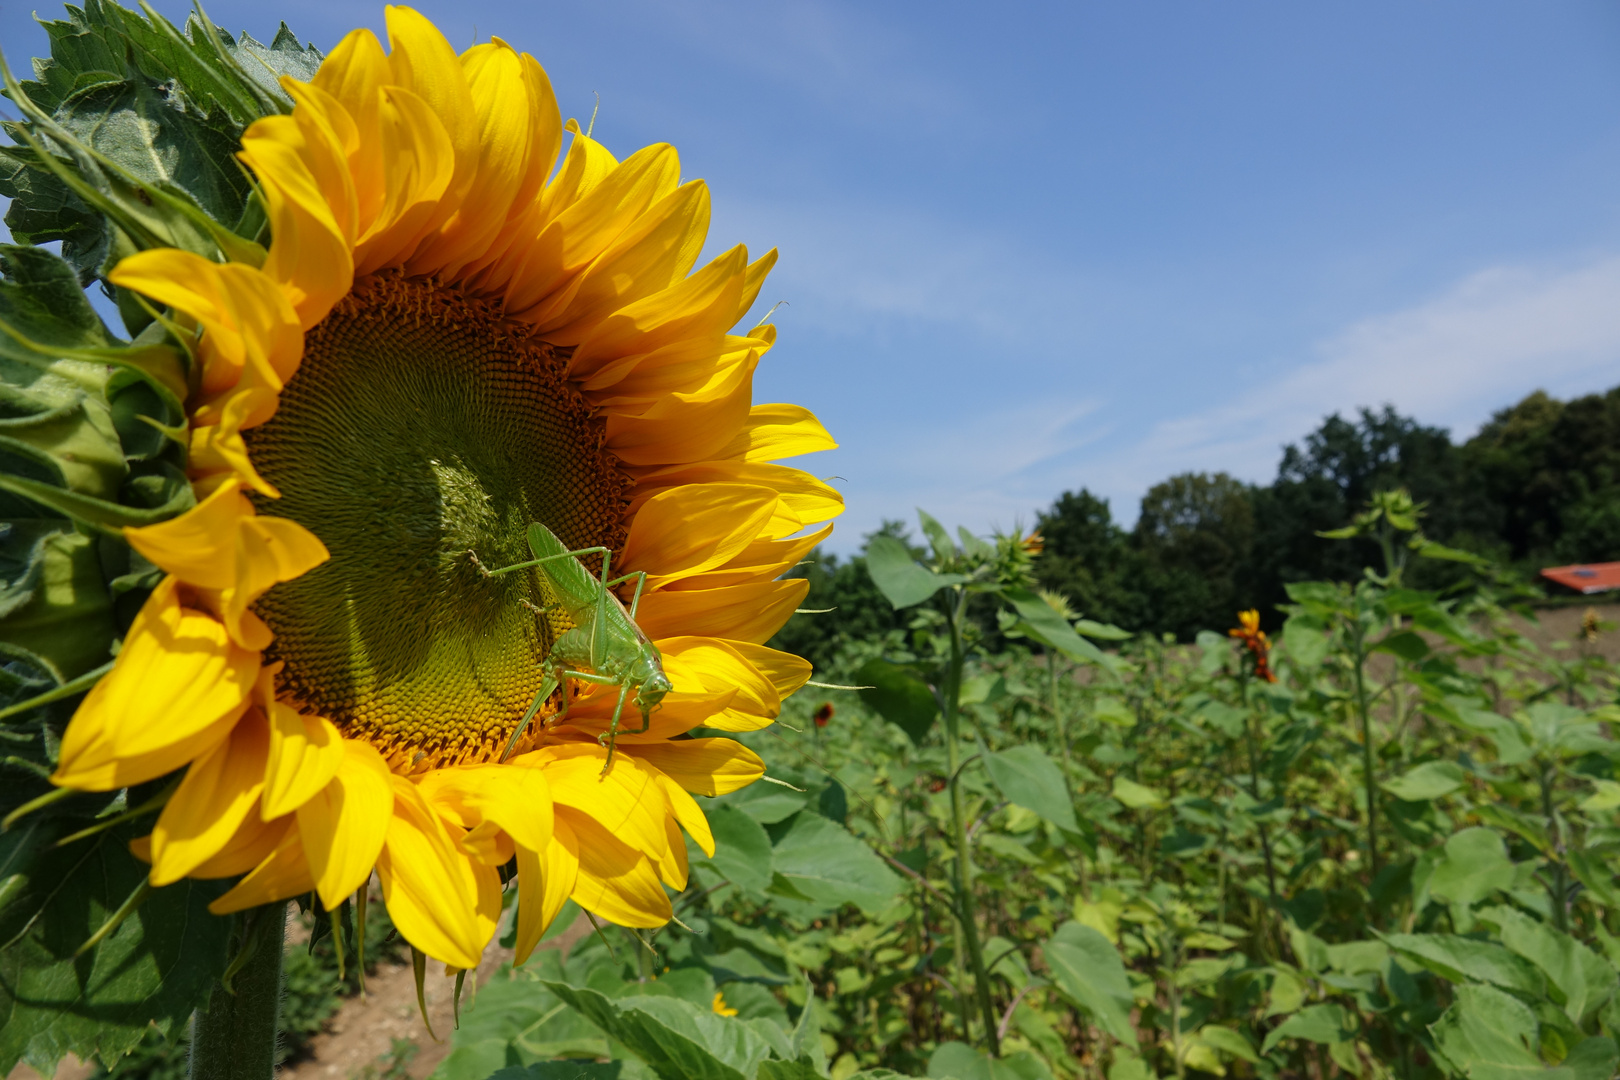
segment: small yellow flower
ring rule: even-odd
[[[1269,666],[1269,653],[1271,645],[1268,635],[1259,629],[1260,616],[1258,610],[1252,609],[1238,613],[1239,627],[1228,630],[1230,637],[1240,640],[1249,651],[1254,661],[1254,676],[1260,680],[1273,683],[1277,681]]]
[[[712,1002],[712,1011],[721,1016],[730,1017],[738,1015],[738,1010],[727,1005],[724,999],[722,992],[717,991]]]

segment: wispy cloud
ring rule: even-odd
[[[1265,384],[1243,388],[1235,397],[1208,409],[1157,424],[1136,444],[1090,458],[1088,472],[1096,488],[1114,495],[1116,511],[1132,512],[1135,496],[1163,477],[1187,470],[1226,471],[1254,481],[1271,478],[1281,445],[1304,436],[1328,413],[1387,403],[1423,422],[1452,428],[1455,437],[1466,437],[1495,410],[1540,387],[1558,395],[1589,392],[1620,381],[1620,258],[1610,257],[1573,266],[1500,266],[1476,272],[1436,297],[1406,309],[1363,319],[1318,344],[1311,361]]]
[[[1100,402],[1059,399],[981,413],[964,422],[936,426],[930,433],[906,429],[898,439],[841,463],[851,483],[850,502],[835,547],[848,551],[858,546],[858,538],[887,518],[901,517],[911,521],[914,507],[921,507],[951,527],[962,523],[977,533],[989,528],[1011,529],[1015,524],[1030,524],[1033,509],[1051,501],[1050,463],[1096,437],[1085,423],[1100,408]]]

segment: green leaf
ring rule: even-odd
[[[772,850],[769,837],[761,823],[742,809],[732,806],[722,806],[710,811],[707,816],[715,844],[715,854],[704,861],[718,874],[743,889],[758,894],[762,893],[770,886],[772,870]]]
[[[1083,636],[1099,640],[1118,641],[1128,640],[1136,635],[1114,625],[1101,623],[1082,618],[1074,622],[1074,629]]]
[[[761,825],[771,825],[784,820],[805,808],[809,800],[808,793],[793,790],[776,784],[756,783],[730,794],[713,799],[712,806],[730,806],[741,810]]]
[[[1613,996],[1620,982],[1613,967],[1603,958],[1569,935],[1504,905],[1481,909],[1479,919],[1498,925],[1503,945],[1540,968],[1557,992],[1555,997],[1578,1026]]]
[[[1042,955],[1058,990],[1077,1007],[1085,1011],[1097,1025],[1117,1039],[1133,1048],[1137,1047],[1137,1038],[1130,1020],[1133,996],[1120,954],[1102,933],[1090,926],[1071,921],[1064,924],[1042,947]]]
[[[984,761],[992,779],[1008,801],[1033,811],[1052,823],[1071,832],[1080,832],[1080,827],[1074,813],[1073,804],[1061,771],[1044,750],[1032,744],[1023,744],[998,753],[984,753]]]
[[[1503,1080],[1507,1077],[1543,1072],[1545,1068],[1539,1056],[1539,1025],[1531,1008],[1509,994],[1489,986],[1463,985],[1457,988],[1455,1002],[1429,1029],[1438,1049],[1458,1073],[1479,1080]]]
[[[1249,1041],[1241,1032],[1227,1027],[1211,1024],[1199,1029],[1196,1038],[1211,1047],[1252,1064],[1259,1064],[1260,1060]]]
[[[861,666],[856,673],[857,684],[863,687],[859,692],[862,702],[905,732],[914,744],[920,744],[932,728],[939,711],[938,702],[932,689],[913,668],[874,658]]]
[[[1468,774],[1460,765],[1449,761],[1434,761],[1419,765],[1399,777],[1383,781],[1378,785],[1386,791],[1405,801],[1417,802],[1437,799],[1456,791],[1465,784]]]
[[[1613,866],[1598,854],[1581,850],[1570,850],[1566,856],[1571,870],[1597,903],[1611,909],[1620,908],[1620,889],[1616,889],[1616,874]]]
[[[1420,557],[1465,563],[1478,566],[1490,566],[1490,560],[1475,553],[1447,546],[1415,535],[1409,545]]]
[[[872,581],[896,610],[924,602],[941,588],[965,582],[966,578],[958,574],[936,574],[917,563],[901,541],[890,536],[878,535],[869,540],[865,553],[866,570]]]
[[[1013,586],[1002,589],[1002,594],[1013,606],[1020,617],[1043,644],[1056,649],[1075,661],[1097,663],[1106,666],[1107,661],[1103,653],[1092,643],[1079,636],[1071,625],[1039,595],[1023,587]]]
[[[1137,810],[1162,808],[1166,803],[1162,795],[1153,789],[1122,776],[1116,776],[1113,782],[1112,796],[1129,808]]]
[[[1533,964],[1503,946],[1490,942],[1453,935],[1425,934],[1378,934],[1390,947],[1429,970],[1453,983],[1465,984],[1471,981],[1491,984],[1539,998],[1545,991],[1545,979]]]
[[[1578,1043],[1560,1064],[1559,1071],[1566,1072],[1571,1080],[1612,1080],[1620,1063],[1620,1049],[1611,1037],[1588,1037]]]
[[[81,818],[34,815],[0,839],[0,881],[5,883],[0,911],[0,960],[0,1073],[8,1073],[20,1059],[48,1077],[67,1052],[111,1064],[140,1043],[149,1025],[166,1035],[177,1035],[225,966],[230,919],[209,914],[207,904],[225,891],[226,883],[187,880],[156,891],[86,957],[76,960],[73,954],[145,880],[149,868],[128,853],[127,843],[147,827],[124,826],[60,848],[49,846],[59,837],[88,823]]]
[[[1409,630],[1401,630],[1390,634],[1374,645],[1371,651],[1388,653],[1410,662],[1416,662],[1424,658],[1430,651],[1428,644],[1421,636]]]
[[[939,1044],[929,1059],[927,1076],[936,1080],[1053,1080],[1050,1071],[1037,1057],[1027,1051],[1019,1051],[997,1059],[990,1058],[986,1053],[960,1042],[952,1041]]]
[[[13,520],[0,526],[0,641],[24,647],[48,661],[63,679],[73,679],[108,661],[119,630],[113,618],[113,602],[104,580],[95,538],[75,530],[70,523],[57,519]]]
[[[221,225],[231,227],[241,218],[250,188],[245,175],[233,159],[238,137],[235,124],[210,123],[195,113],[181,111],[171,94],[143,78],[91,86],[70,96],[56,111],[54,120],[79,141],[147,183],[181,195]]]
[[[799,892],[818,904],[834,907],[853,902],[868,916],[875,917],[892,905],[904,883],[868,846],[839,825],[817,813],[806,811],[793,818],[786,832],[779,836],[772,853],[775,869]]]
[[[547,980],[542,985],[640,1058],[662,1080],[747,1080],[770,1054],[770,1043],[744,1021],[723,1017],[679,998],[634,996],[612,1000],[595,990]]]
[[[1497,832],[1483,827],[1471,827],[1454,835],[1445,842],[1444,856],[1436,865],[1427,883],[1428,892],[1453,904],[1470,906],[1482,900],[1498,889],[1511,888],[1514,875],[1514,867],[1507,854],[1505,843]]]
[[[1347,1041],[1353,1037],[1352,1025],[1344,1008],[1336,1004],[1317,1004],[1306,1007],[1289,1017],[1266,1036],[1261,1049],[1261,1054],[1268,1054],[1284,1037],[1329,1045]]]
[[[956,546],[943,526],[933,517],[919,508],[917,512],[922,529],[929,539],[936,560],[941,563],[945,563],[955,558],[959,553]]]
[[[1533,752],[1526,731],[1515,720],[1487,710],[1468,705],[1460,705],[1454,709],[1441,711],[1466,729],[1487,736],[1495,746],[1499,762],[1505,765],[1517,765],[1529,759]]]
[[[611,1061],[604,1062],[585,1059],[535,1062],[525,1066],[509,1066],[488,1074],[487,1080],[619,1080],[623,1069],[623,1062]],[[454,1073],[444,1073],[444,1080],[461,1080]]]

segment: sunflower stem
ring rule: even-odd
[[[239,934],[242,941],[252,943],[253,951],[234,978],[232,992],[216,984],[205,1009],[197,1012],[193,1026],[190,1057],[190,1080],[272,1080],[274,1075],[282,981],[282,957],[284,945],[286,908],[285,901],[258,907],[244,917]]]
[[[944,606],[949,628],[951,650],[942,697],[947,749],[953,839],[956,850],[955,868],[960,951],[965,953],[973,976],[976,997],[983,1018],[985,1042],[992,1058],[1000,1057],[997,1016],[991,999],[989,982],[978,935],[970,841],[966,831],[962,793],[959,784],[960,692],[965,659],[962,624],[966,614],[967,593],[958,586],[947,594]]]

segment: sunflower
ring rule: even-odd
[[[110,791],[180,774],[139,855],[151,862],[150,883],[241,877],[211,908],[222,914],[311,892],[333,910],[376,874],[393,923],[415,948],[456,968],[474,967],[500,916],[503,868],[516,867],[520,962],[567,899],[624,927],[661,926],[687,877],[685,834],[710,853],[714,842],[694,794],[723,795],[762,776],[763,762],[734,739],[688,732],[758,730],[811,674],[805,661],[763,646],[799,604],[808,583],[780,577],[828,534],[842,499],[818,479],[772,462],[835,445],[806,409],[750,402],[754,369],[776,338],[770,324],[734,333],[776,259],[735,246],[694,271],[710,217],[705,183],[682,180],[675,149],[654,144],[621,161],[560,114],[542,66],[498,38],[458,54],[426,18],[405,6],[387,8],[388,51],[367,29],[348,34],[307,81],[280,80],[294,108],[253,121],[239,143],[268,221],[269,245],[223,244],[224,260],[174,246],[150,246],[119,259],[106,280],[146,301],[194,358],[184,400],[190,510],[121,534],[162,576],[126,633],[114,664],[86,696],[63,735],[53,783],[81,791]],[[635,620],[656,646],[673,687],[644,730],[602,745],[617,692],[578,684],[565,719],[555,693],[507,754],[556,638],[568,629],[539,570],[489,577],[479,569],[523,562],[528,523],[541,521],[571,548],[609,548],[613,570],[647,575]]]

